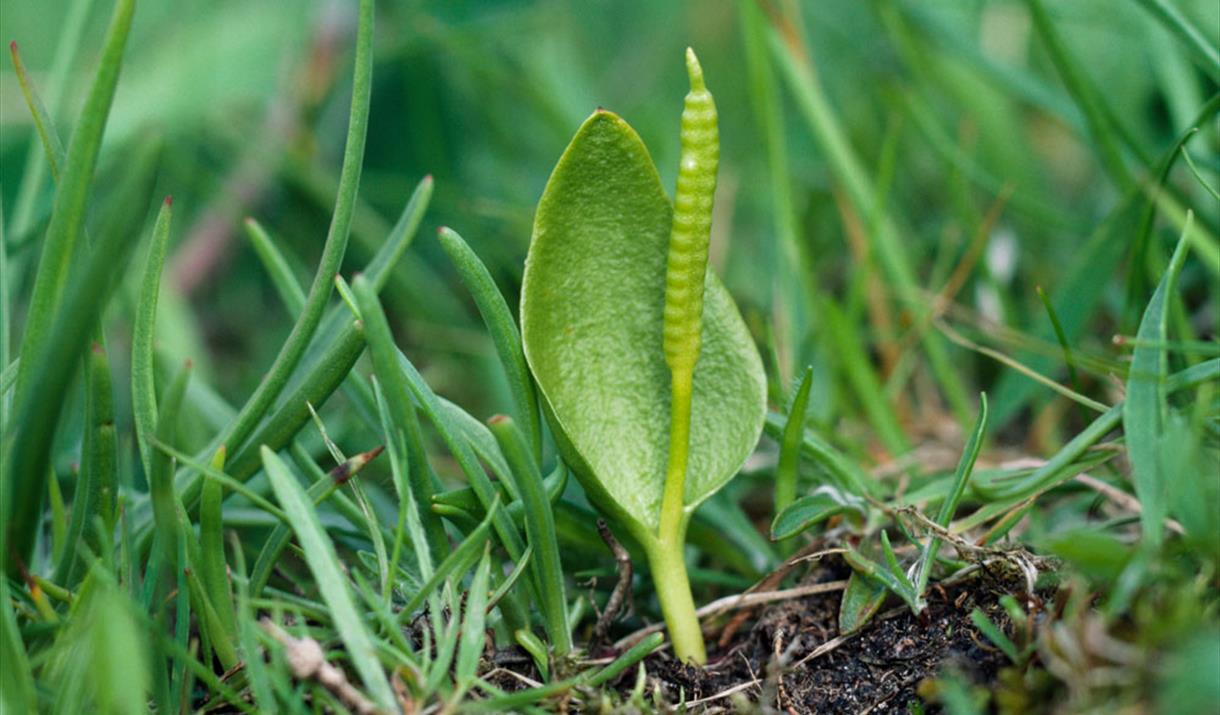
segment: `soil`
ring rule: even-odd
[[[787,713],[911,713],[911,705],[922,704],[922,712],[939,712],[936,704],[924,704],[917,691],[921,684],[953,670],[978,684],[991,685],[1008,660],[971,624],[970,613],[977,607],[1008,632],[1012,626],[996,600],[1010,589],[979,579],[948,589],[932,589],[924,619],[914,617],[906,607],[888,602],[868,626],[825,654],[803,661],[807,655],[838,636],[838,609],[841,592],[826,593],[774,604],[757,613],[753,626],[739,632],[727,648],[711,653],[708,667],[702,669],[681,664],[665,653],[649,658],[646,669],[661,685],[668,701],[694,703],[705,712],[730,711],[740,707],[742,695],[760,710]],[[805,583],[823,582],[845,577],[847,572],[822,568]]]

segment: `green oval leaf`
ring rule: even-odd
[[[583,124],[556,167],[539,204],[523,281],[521,317],[525,354],[542,393],[550,422],[566,458],[597,503],[640,535],[654,535],[659,523],[670,423],[670,374],[663,357],[662,332],[666,263],[672,209],[647,150],[634,130],[618,116],[599,109]],[[765,419],[765,378],[759,354],[729,293],[709,270],[706,278],[702,352],[695,371],[689,465],[684,497],[688,514],[734,475],[755,446]]]

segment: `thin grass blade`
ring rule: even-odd
[[[364,325],[375,371],[383,388],[392,423],[402,430],[414,416],[414,408],[410,402],[410,391],[404,374],[397,364],[398,352],[384,312],[371,283],[358,275],[353,282],[352,289]],[[398,497],[402,499],[413,498],[426,535],[433,560],[437,562],[444,558],[448,542],[443,526],[429,508],[434,488],[429,473],[413,470],[408,474],[409,492],[404,491],[408,484],[400,484]],[[396,435],[387,435],[387,439],[395,439]]]
[[[812,366],[808,366],[804,372],[793,399],[782,434],[779,460],[776,469],[776,483],[774,493],[774,509],[777,515],[788,507],[796,499],[798,469],[800,458],[801,445],[812,382]]]
[[[4,544],[0,544],[0,562],[13,575],[14,555],[23,560],[29,558],[45,493],[51,443],[72,375],[86,352],[86,336],[97,327],[97,319],[116,283],[115,265],[123,266],[140,232],[136,229],[145,213],[159,147],[154,143],[141,148],[132,161],[130,177],[124,184],[103,219],[94,252],[75,269],[65,299],[27,316],[27,326],[37,323],[42,334],[23,344],[17,379],[12,433],[4,437],[10,441],[9,457],[0,490],[4,520]],[[23,388],[22,371],[27,371],[27,383]]]
[[[566,656],[572,649],[571,633],[568,629],[567,604],[564,587],[564,578],[552,509],[540,471],[521,432],[512,419],[506,416],[492,417],[488,424],[513,470],[521,497],[526,531],[530,545],[535,555],[533,572],[540,599],[540,606],[549,639],[557,657]]]
[[[1168,420],[1168,353],[1162,346],[1167,339],[1167,325],[1172,298],[1188,247],[1186,236],[1190,223],[1188,219],[1187,231],[1183,232],[1166,271],[1146,308],[1136,337],[1145,343],[1135,349],[1127,383],[1127,396],[1121,413],[1136,493],[1142,506],[1140,518],[1144,536],[1144,545],[1150,550],[1158,549],[1163,539],[1163,524],[1167,511],[1167,480],[1172,476],[1165,473],[1162,453],[1165,428]]]
[[[465,615],[463,620],[457,658],[455,662],[455,678],[460,692],[466,690],[473,682],[486,643],[485,626],[491,562],[490,545],[485,545],[484,552],[469,589],[466,601]]]
[[[387,710],[394,707],[395,698],[378,659],[372,640],[365,627],[362,614],[357,610],[333,544],[319,521],[312,502],[282,459],[267,447],[262,447],[261,453],[266,473],[278,500],[289,515],[311,572],[334,621],[335,626],[346,647],[347,652],[373,700]]]
[[[515,405],[518,419],[522,425],[536,459],[541,456],[541,421],[536,392],[526,363],[520,334],[507,303],[495,284],[487,268],[461,236],[451,229],[443,227],[438,230],[438,237],[442,246],[474,300],[481,316],[490,334],[506,377]]]
[[[131,363],[132,409],[142,462],[146,474],[151,471],[152,452],[146,437],[154,433],[157,420],[155,384],[155,350],[154,343],[157,309],[172,217],[172,198],[167,196],[158,213],[145,263],[132,331]]]

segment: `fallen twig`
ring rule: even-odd
[[[598,532],[615,557],[618,580],[594,629],[594,643],[602,643],[607,639],[610,626],[618,616],[626,603],[630,609],[629,602],[633,577],[633,569],[629,552],[624,548],[611,531],[604,520],[598,519],[597,524]]]
[[[1075,480],[1096,491],[1121,508],[1139,514],[1143,511],[1142,505],[1136,497],[1121,490],[1101,480],[1086,474],[1080,474],[1075,477]],[[1168,529],[1180,535],[1186,534],[1183,526],[1177,521],[1171,518],[1166,518],[1164,522]]]

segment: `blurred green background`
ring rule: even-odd
[[[1157,224],[1147,271],[1130,266],[1138,214],[1121,210],[1123,192],[1106,170],[1090,125],[1051,61],[1024,1],[825,0],[757,5],[726,2],[378,2],[372,118],[349,270],[361,264],[381,241],[415,185],[426,173],[436,177],[436,196],[419,236],[386,295],[401,341],[437,390],[482,416],[508,405],[490,342],[433,236],[435,226],[450,225],[467,237],[514,305],[534,209],[551,168],[581,121],[598,105],[619,113],[640,132],[670,188],[675,173],[686,45],[698,50],[720,110],[722,157],[713,257],[765,349],[777,403],[803,364],[817,365],[813,419],[828,426],[858,412],[858,396],[845,376],[862,355],[880,362],[879,378],[902,420],[941,413],[942,402],[919,365],[911,366],[910,317],[859,235],[868,234],[771,56],[765,25],[800,16],[791,41],[807,49],[839,122],[871,178],[923,289],[939,292],[960,263],[971,265],[948,316],[974,340],[1016,353],[1058,380],[1066,376],[1037,286],[1056,298],[1075,349],[1096,359],[1094,390],[1106,392],[1105,367],[1128,354],[1109,343],[1112,334],[1131,331],[1180,226]],[[135,143],[158,137],[164,144],[158,191],[175,197],[169,283],[184,300],[166,310],[161,348],[196,360],[201,375],[232,399],[248,394],[291,326],[240,226],[254,215],[283,243],[306,281],[322,246],[337,177],[347,116],[355,3],[347,0],[140,2],[96,184],[103,195]],[[1216,90],[1217,82],[1137,0],[1047,0],[1055,28],[1112,116],[1122,163],[1141,182]],[[73,117],[95,59],[110,3],[75,0],[2,0],[3,37],[15,40],[58,121]],[[6,61],[0,88],[0,185],[15,255],[40,234],[51,200],[50,180],[31,205],[13,207],[29,152],[38,150],[17,83]],[[1001,418],[1047,403],[1050,393],[959,346],[950,346],[951,362],[969,389],[999,389]],[[1218,224],[1217,207],[1179,161],[1170,181],[1211,230]],[[1189,146],[1199,170],[1215,183],[1218,166],[1215,118]],[[1220,2],[1194,0],[1170,3],[1198,27],[1220,33]],[[817,308],[828,297],[842,309],[859,355],[845,354]],[[1183,280],[1186,293],[1214,302],[1209,273],[1191,266]],[[79,24],[81,39],[59,55],[68,71],[55,87],[57,43]],[[1208,309],[1194,331],[1213,335],[1217,312]],[[916,397],[917,413],[903,412],[903,395]],[[1115,229],[1091,245],[1097,226]]]

